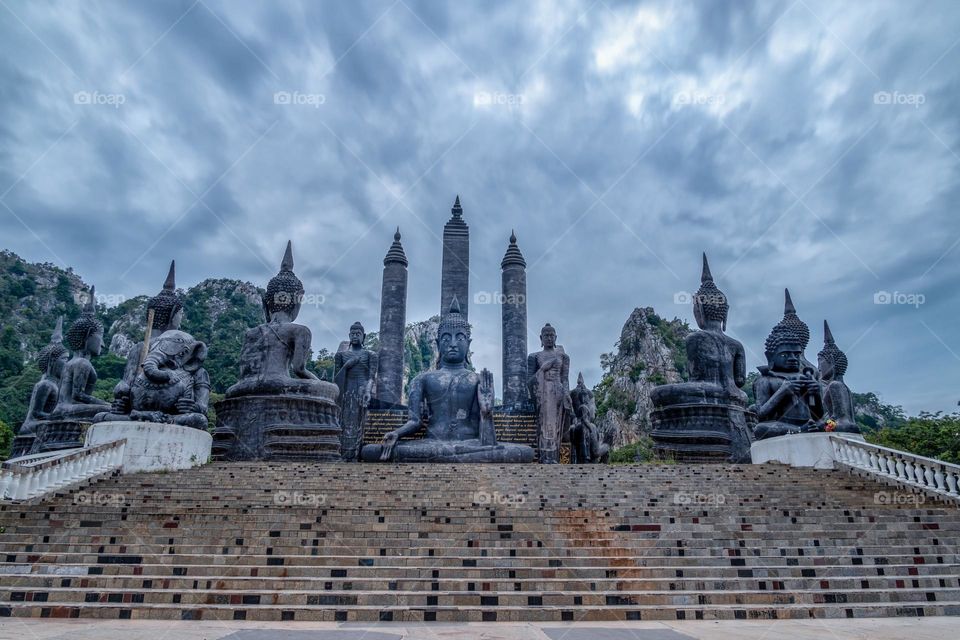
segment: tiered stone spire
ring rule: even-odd
[[[469,296],[469,229],[463,218],[463,211],[458,194],[451,210],[452,217],[444,226],[443,238],[440,314],[442,316],[447,312],[455,295],[460,302],[461,312],[464,317],[468,318]]]
[[[394,240],[383,261],[384,266],[381,297],[379,365],[377,377],[377,400],[386,405],[400,405],[402,400],[403,386],[404,338],[407,294],[408,270],[408,261],[401,243],[401,236],[399,226],[394,235]]]
[[[527,318],[526,295],[526,263],[517,243],[516,235],[512,230],[508,247],[501,263],[502,271],[502,299],[501,303],[502,315],[503,403],[506,409],[521,409],[527,402]]]

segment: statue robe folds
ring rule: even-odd
[[[341,434],[341,455],[345,461],[357,461],[363,444],[364,430],[367,408],[370,398],[372,381],[375,379],[378,365],[378,357],[376,353],[365,349],[354,351],[348,349],[335,354],[335,369],[334,380],[340,392],[339,398]]]
[[[560,346],[550,350],[545,350],[528,356],[528,371],[532,372],[530,388],[537,415],[538,445],[540,462],[546,464],[555,464],[560,462],[560,446],[570,427],[572,417],[569,394],[569,373],[570,359]]]

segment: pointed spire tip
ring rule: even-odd
[[[283,258],[281,264],[281,271],[292,271],[294,267],[294,262],[292,250],[292,241],[288,240]]]

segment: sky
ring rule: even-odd
[[[632,309],[651,305],[660,315],[694,321],[687,295],[699,286],[701,251],[707,251],[715,280],[731,301],[728,332],[746,345],[749,369],[764,364],[763,339],[783,315],[783,289],[789,286],[799,314],[811,327],[810,360],[821,347],[824,317],[850,360],[846,383],[913,412],[955,410],[960,399],[960,217],[956,204],[960,195],[960,5],[952,0],[839,3],[827,1],[569,2],[316,1],[53,2],[0,0],[0,245],[29,260],[73,267],[109,304],[160,289],[170,259],[176,258],[181,288],[212,277],[238,278],[263,286],[277,272],[287,238],[293,241],[297,272],[310,296],[299,319],[313,330],[313,347],[335,349],[356,319],[377,330],[383,258],[399,225],[409,263],[408,321],[438,313],[442,228],[458,193],[470,228],[473,362],[500,377],[500,308],[492,303],[500,289],[500,265],[512,228],[528,263],[528,341],[532,351],[547,321],[590,386],[600,380],[600,354],[612,350]]]

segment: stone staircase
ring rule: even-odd
[[[0,506],[0,615],[128,619],[354,621],[606,621],[703,619],[764,619],[939,615],[960,615],[960,511],[839,471],[826,472],[771,465],[633,465],[629,466],[511,465],[363,465],[287,463],[216,463],[186,472],[113,477],[44,500]]]

